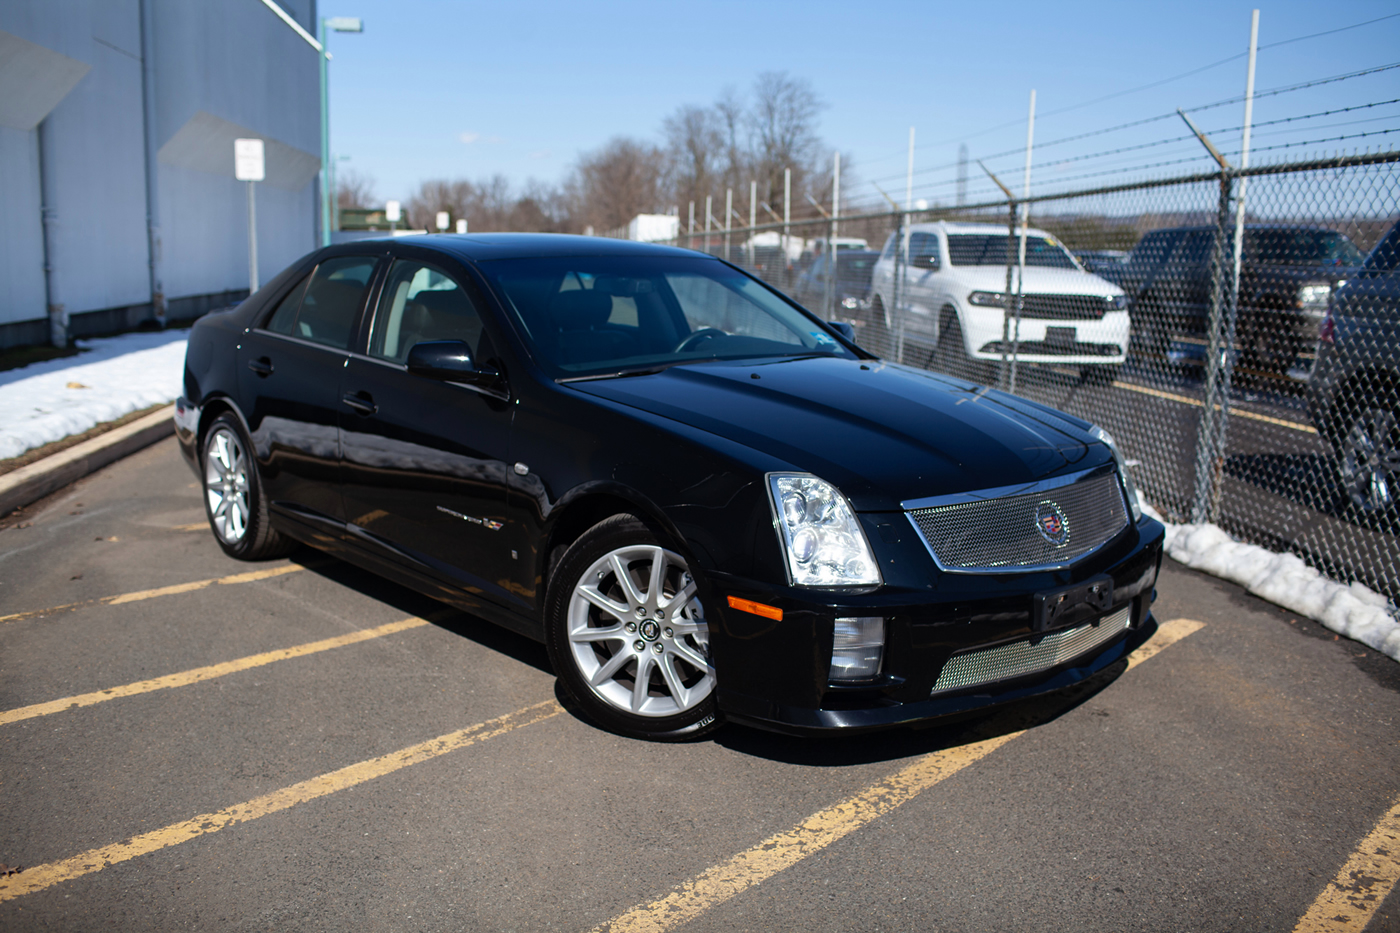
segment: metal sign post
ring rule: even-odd
[[[255,184],[265,178],[264,141],[259,138],[240,138],[234,140],[235,179],[247,182],[249,253],[249,295],[259,289],[255,203]]]

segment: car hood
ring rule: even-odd
[[[721,362],[673,367],[656,374],[571,383],[571,389],[665,417],[734,441],[779,460],[769,468],[810,472],[837,485],[859,511],[896,511],[902,501],[959,492],[1022,484],[1106,461],[1112,455],[1084,432],[1081,422],[1016,397],[905,366],[875,361],[812,358],[776,361]]]
[[[1035,267],[1026,267],[1023,292],[1038,294],[1074,294],[1110,296],[1123,293],[1119,287],[1099,276],[1075,269],[1058,269]],[[968,286],[971,290],[1004,291],[1006,284],[1006,270],[1004,266],[949,266],[948,275],[953,279]],[[1013,287],[1017,281],[1013,270]]]

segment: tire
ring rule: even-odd
[[[656,741],[676,741],[702,736],[720,725],[715,698],[715,675],[709,656],[709,639],[698,582],[691,576],[686,558],[662,543],[661,536],[647,523],[633,515],[619,513],[593,526],[568,548],[551,577],[545,607],[546,646],[556,673],[567,691],[592,721],[619,734]]]
[[[982,384],[991,384],[993,369],[991,365],[968,357],[957,311],[946,307],[940,316],[939,337],[932,358],[930,368],[938,372]]]
[[[1080,380],[1082,384],[1098,386],[1111,386],[1121,373],[1122,365],[1104,365],[1092,364],[1080,366],[1079,371]]]
[[[227,555],[241,560],[254,561],[279,556],[289,550],[291,543],[270,526],[268,508],[254,459],[251,455],[252,447],[240,423],[234,415],[226,413],[217,417],[210,425],[200,449],[206,514],[216,540]]]
[[[1344,429],[1337,441],[1339,479],[1343,490],[1352,505],[1363,512],[1376,513],[1392,509],[1400,495],[1400,406],[1392,398],[1360,401],[1347,407]]]
[[[893,357],[895,348],[882,299],[877,295],[873,300],[870,308],[867,313],[859,344],[862,348],[883,358]]]

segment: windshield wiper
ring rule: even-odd
[[[659,373],[674,366],[683,365],[697,361],[691,360],[682,360],[649,367],[621,370],[604,373],[565,377],[554,380],[559,384],[588,381],[592,381],[648,375]]]

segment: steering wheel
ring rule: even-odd
[[[696,345],[708,339],[729,336],[724,331],[711,327],[706,327],[692,333],[681,340],[672,352],[678,353],[693,349]]]

